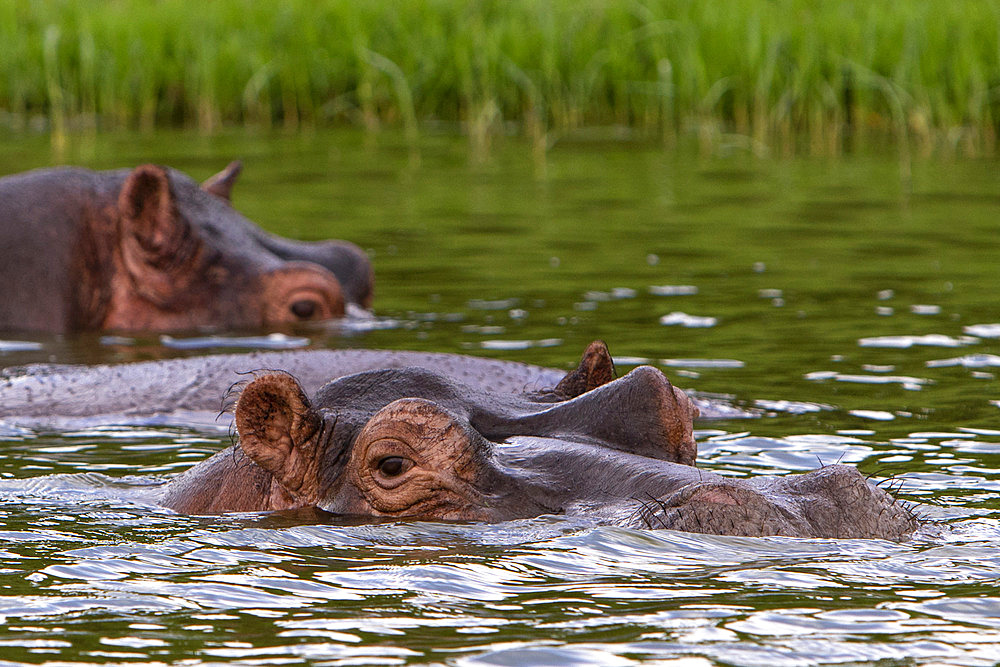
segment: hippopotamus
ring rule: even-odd
[[[235,329],[256,328],[343,316],[348,304],[370,308],[373,284],[371,263],[359,247],[344,241],[299,242],[266,233],[230,206],[231,189],[241,167],[236,161],[200,186],[178,170],[146,163],[133,169],[97,172],[79,168],[44,169],[0,178],[0,244],[4,256],[0,266],[0,330],[71,332],[92,330],[165,331],[211,327]]]
[[[197,464],[159,490],[158,502],[179,512],[194,514],[288,510],[311,507],[341,515],[374,519],[424,519],[492,522],[551,514],[581,515],[605,524],[746,536],[906,539],[918,525],[912,513],[850,466],[830,465],[807,474],[736,480],[696,468],[692,423],[699,409],[656,368],[642,365],[618,379],[605,345],[597,340],[587,348],[579,367],[550,389],[502,394],[464,384],[424,367],[371,370],[333,380],[309,397],[295,377],[283,372],[264,372],[243,384],[234,403],[236,445]]]
[[[232,415],[220,412],[226,391],[256,369],[282,369],[295,377],[310,396],[331,380],[370,370],[423,367],[453,381],[498,394],[534,392],[555,386],[566,377],[567,371],[518,362],[447,353],[368,349],[316,349],[208,355],[151,361],[96,365],[36,364],[0,369],[0,421],[13,425],[49,428],[77,428],[86,424],[165,423],[188,426],[225,425]],[[689,399],[699,408],[702,419],[746,418],[753,414],[715,398],[693,396]]]

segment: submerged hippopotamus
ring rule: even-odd
[[[235,162],[201,186],[179,171],[148,164],[129,170],[97,172],[76,168],[46,169],[0,178],[0,285],[0,330],[65,332],[91,330],[181,330],[205,327],[248,328],[343,316],[346,303],[369,308],[372,296],[372,268],[365,254],[353,244],[339,241],[299,242],[268,234],[235,211],[229,203],[231,188],[241,167]]]
[[[4,424],[34,428],[75,429],[97,424],[137,424],[166,423],[185,426],[224,425],[227,414],[219,414],[226,391],[257,368],[281,369],[295,377],[310,396],[331,380],[365,371],[414,367],[429,368],[444,378],[495,394],[523,394],[557,386],[567,375],[566,371],[518,362],[448,353],[368,349],[315,349],[224,354],[102,365],[29,364],[0,370],[0,429]],[[689,399],[698,407],[702,419],[748,418],[754,415],[719,399],[693,396]]]
[[[370,517],[495,521],[562,513],[585,515],[603,523],[735,535],[905,539],[918,525],[911,512],[848,466],[832,465],[804,475],[734,479],[695,468],[696,446],[691,425],[699,410],[660,371],[646,365],[616,380],[607,346],[598,341],[587,348],[580,366],[551,389],[521,394],[503,394],[465,385],[428,369],[415,367],[366,371],[329,382],[310,399],[292,375],[270,371],[246,383],[234,404],[238,444],[198,464],[163,486],[158,502],[180,512],[197,514],[316,507],[336,514]]]

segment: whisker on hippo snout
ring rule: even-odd
[[[677,508],[669,508],[663,500],[651,494],[646,493],[648,500],[634,496],[630,498],[640,506],[629,516],[628,523],[640,522],[648,529],[668,529],[672,528],[673,523],[668,523],[667,518],[668,514],[667,510]],[[654,519],[657,525],[654,526]]]
[[[905,483],[905,479],[901,477],[893,477],[886,480],[889,482],[886,487],[885,490],[895,501],[902,489]]]
[[[631,496],[630,499],[639,505],[628,518],[629,523],[638,522],[644,523],[646,528],[652,528],[650,519],[653,515],[649,502],[635,496]]]
[[[835,461],[833,465],[837,465],[841,464],[847,452],[846,451],[842,451]],[[827,467],[828,464],[824,462],[818,453],[816,456],[818,462],[821,469]]]
[[[866,480],[870,480],[876,476],[880,476],[888,471],[891,471],[891,467],[887,466],[882,467],[878,468],[870,474],[865,477]],[[880,481],[876,483],[876,487],[877,486],[887,481],[891,480],[896,479],[897,475],[895,474],[889,474],[889,476]]]
[[[646,527],[649,529],[670,529],[673,525],[667,522],[664,515],[657,514],[651,511],[645,518]],[[653,525],[653,519],[655,519],[658,525]]]
[[[221,408],[219,416],[227,413],[232,414],[239,397],[243,389],[249,381],[248,379],[242,379],[231,383],[224,393],[221,402]]]

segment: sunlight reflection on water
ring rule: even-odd
[[[178,630],[171,618],[190,618],[181,634],[209,632],[220,637],[204,646],[213,656],[261,660],[289,656],[330,659],[434,658],[447,645],[465,655],[459,664],[506,664],[506,660],[606,660],[610,654],[632,665],[638,659],[684,659],[695,645],[698,655],[731,660],[740,653],[748,664],[765,664],[780,649],[780,664],[798,664],[817,648],[861,661],[868,650],[849,639],[861,633],[897,638],[878,649],[909,657],[935,654],[926,648],[941,618],[956,626],[975,627],[1000,622],[987,601],[943,598],[950,587],[994,579],[1000,563],[1000,523],[987,517],[958,523],[953,531],[903,544],[866,540],[808,540],[785,538],[737,538],[592,526],[584,521],[550,517],[494,525],[423,523],[346,526],[309,524],[280,526],[281,518],[250,515],[208,520],[177,516],[110,497],[80,501],[73,491],[83,484],[105,489],[106,478],[70,475],[18,486],[2,481],[6,502],[30,502],[34,493],[47,499],[46,515],[54,505],[78,526],[73,531],[0,532],[8,556],[40,565],[23,571],[33,592],[0,598],[0,613],[10,620],[43,624],[81,613],[96,620],[109,614],[165,620],[125,635],[109,635],[108,646],[173,647]],[[779,471],[815,468],[817,453],[858,461],[880,454],[857,438],[813,435],[780,439],[747,437],[723,438],[705,450],[706,465]],[[225,640],[227,632],[252,618],[294,645]],[[810,601],[807,605],[758,610],[752,600],[769,589]],[[946,654],[980,659],[985,644],[941,643]],[[914,440],[941,442],[964,433],[914,432]],[[917,476],[912,480],[933,489],[948,488],[947,481]],[[518,637],[539,632],[563,638],[555,643]],[[144,528],[154,532],[140,541],[120,534]],[[965,475],[949,479],[981,490]],[[408,648],[383,651],[386,640]],[[474,638],[491,635],[485,644]]]

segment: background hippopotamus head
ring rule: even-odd
[[[364,255],[348,244],[325,243],[319,246],[280,239],[258,229],[229,206],[229,189],[238,167],[228,167],[229,178],[214,177],[202,188],[180,173],[150,164],[133,169],[124,180],[116,203],[118,275],[114,277],[102,328],[112,329],[183,329],[207,325],[255,327],[343,317],[348,299],[367,307],[371,298],[371,269]],[[346,293],[337,271],[350,278],[351,292]]]
[[[365,253],[351,243],[340,241],[301,242],[269,234],[238,213],[228,200],[241,165],[234,163],[202,186],[177,170],[146,164],[133,169],[99,172],[76,168],[45,169],[0,178],[0,245],[4,253],[0,268],[0,330],[73,331],[108,329],[129,330],[178,330],[200,328],[259,328],[342,316],[349,307],[369,308],[372,297],[372,267]]]

